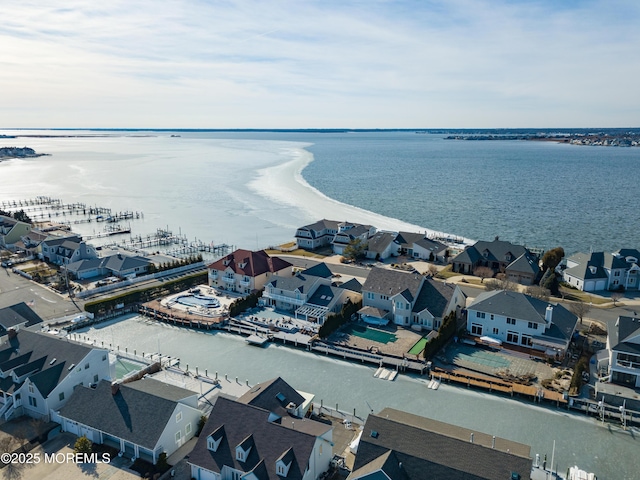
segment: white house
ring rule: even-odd
[[[55,411],[65,404],[76,387],[83,385],[87,386],[110,378],[108,351],[104,349],[93,348],[44,333],[33,332],[24,329],[17,331],[10,331],[0,346],[0,414],[6,419],[24,414],[36,418],[49,420],[51,411]]]
[[[544,353],[549,357],[564,356],[576,327],[577,317],[561,305],[548,303],[518,292],[499,290],[481,293],[467,309],[467,331],[477,337],[488,336],[508,344],[528,347],[533,351]]]
[[[20,330],[20,328],[29,327],[44,322],[32,309],[28,307],[26,303],[22,302],[8,307],[0,308],[0,337],[8,334],[10,330]]]
[[[296,241],[298,248],[310,250],[329,245],[331,245],[335,254],[342,254],[347,245],[356,239],[360,239],[365,246],[370,237],[374,235],[376,230],[373,226],[347,222],[341,222],[324,219],[317,222],[298,228],[295,235]]]
[[[113,384],[107,381],[101,381],[94,388],[86,387],[76,389],[66,405],[60,409],[58,418],[63,430],[79,436],[85,436],[95,443],[108,445],[116,448],[127,458],[140,458],[155,464],[160,454],[164,452],[169,456],[195,435],[199,420],[203,413],[198,408],[198,393],[161,382],[152,378],[148,378],[125,384]]]
[[[604,252],[578,253],[567,258],[566,268],[563,272],[564,281],[581,290],[589,292],[624,289],[629,290],[638,290],[640,282],[640,268],[639,264],[640,252],[635,249],[621,249],[616,252],[610,253]]]
[[[329,469],[333,453],[332,426],[311,420],[292,416],[285,412],[272,411],[251,404],[233,400],[222,396],[218,396],[207,421],[194,448],[189,457],[188,462],[191,467],[191,477],[197,480],[235,480],[243,478],[247,479],[276,480],[288,479],[293,480],[317,480]]]
[[[607,340],[607,349],[609,353],[609,372],[611,376],[611,382],[627,386],[631,388],[640,388],[640,319],[636,317],[620,316],[616,322],[615,328],[610,331]]]

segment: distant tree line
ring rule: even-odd
[[[30,224],[34,223],[33,222],[23,209],[17,211],[13,213],[8,211],[5,211],[0,209],[0,215],[12,218],[18,221]]]

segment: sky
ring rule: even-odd
[[[581,1],[571,0],[405,0],[312,0],[270,1],[166,0],[67,0],[63,2],[24,0],[4,3],[0,34],[0,128],[471,128],[640,127],[640,3],[636,0]]]

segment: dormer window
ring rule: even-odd
[[[223,426],[220,426],[210,434],[207,438],[207,448],[215,453],[217,451],[221,443],[224,436]]]
[[[294,454],[292,448],[290,448],[282,454],[276,461],[276,472],[278,476],[282,477],[286,477],[293,462],[294,458]]]
[[[252,435],[247,436],[236,448],[236,460],[242,462],[246,461],[250,453],[251,449],[253,445],[253,439]]]

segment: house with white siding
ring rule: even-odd
[[[611,382],[633,388],[640,388],[640,319],[637,317],[619,316],[615,324],[615,328],[610,330],[607,340],[607,350],[609,354],[609,371]]]
[[[621,249],[612,253],[604,252],[578,253],[566,258],[566,268],[563,272],[563,280],[581,291],[593,292],[611,290],[638,290],[640,283],[640,252],[636,249]]]
[[[57,410],[67,402],[76,387],[84,385],[88,386],[110,377],[108,350],[90,347],[48,334],[21,329],[17,331],[11,329],[0,345],[0,415],[7,419],[24,415],[46,420],[51,419],[51,412]]]
[[[11,217],[0,215],[0,247],[6,248],[10,250],[13,250],[15,246],[20,240],[31,232],[32,226],[28,223],[16,220]]]
[[[195,435],[202,412],[198,407],[197,393],[150,378],[146,378],[125,384],[113,384],[108,381],[101,381],[95,386],[77,388],[67,403],[57,414],[63,430],[79,436],[85,436],[94,443],[103,444],[116,448],[124,456],[133,460],[139,458],[155,464],[163,451],[168,457]]]
[[[510,344],[531,349],[532,354],[537,354],[560,358],[564,356],[574,333],[578,318],[562,305],[549,303],[518,292],[501,290],[481,293],[467,309],[467,329],[470,334],[477,337],[487,336],[500,341],[506,345]]]
[[[91,245],[86,243],[79,236],[74,235],[65,237],[51,237],[41,242],[41,253],[44,260],[57,265],[65,265],[85,259],[92,259],[99,258],[96,249]]]

